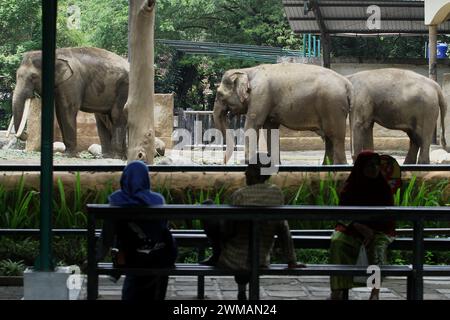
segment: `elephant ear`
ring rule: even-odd
[[[242,103],[244,103],[249,98],[250,88],[249,79],[247,74],[243,72],[236,72],[229,77],[234,84],[236,92],[238,95],[241,102]]]
[[[58,57],[55,62],[55,85],[57,86],[63,82],[66,81],[72,77],[74,73],[69,61],[69,59]]]

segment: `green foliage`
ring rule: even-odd
[[[4,187],[0,185],[0,213],[0,227],[13,229],[22,227],[23,226],[30,226],[34,227],[36,225],[37,217],[35,207],[29,205],[38,193],[34,191],[25,191],[25,180],[22,174],[14,190],[10,191],[6,191]]]
[[[87,242],[84,238],[68,236],[64,237],[55,236],[52,243],[53,255],[56,262],[60,265],[82,265],[87,257]],[[34,265],[34,262],[39,253],[39,242],[37,239],[16,237],[15,238],[3,237],[0,240],[0,260],[10,259],[13,261],[22,261],[25,265],[30,266]]]
[[[9,259],[5,260],[1,260],[0,263],[0,276],[19,276],[23,275],[23,271],[25,270],[25,266],[22,261],[16,261],[16,262]]]
[[[81,191],[81,186],[79,173],[77,173],[76,176],[74,192],[73,191],[74,202],[72,206],[69,206],[66,200],[66,196],[63,184],[61,178],[57,178],[57,184],[59,195],[58,200],[54,200],[53,203],[55,214],[54,226],[65,226],[66,228],[87,227],[87,219],[86,215],[81,211],[84,205],[88,199],[85,195],[85,193]]]
[[[155,189],[155,192],[161,193],[165,200],[166,205],[167,204],[171,204],[175,202],[171,193],[170,187],[167,183],[166,180],[162,185],[158,185]]]
[[[113,191],[112,181],[110,180],[108,180],[105,187],[96,191],[95,195],[93,199],[93,203],[103,204],[107,204],[109,202],[108,197],[112,194],[114,190]]]
[[[408,184],[403,188],[403,192],[398,191],[394,198],[394,204],[398,206],[439,206],[443,201],[442,197],[444,193],[443,192],[448,184],[448,180],[440,180],[437,184],[431,183],[426,183],[424,180],[418,187],[416,175],[412,177]]]
[[[22,239],[14,239],[6,237],[2,237],[0,240],[0,260],[9,259],[13,261],[24,261],[25,265],[33,265],[34,260],[37,256],[39,252],[39,242],[30,238]]]

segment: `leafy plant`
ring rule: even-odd
[[[155,192],[162,194],[166,202],[166,204],[172,204],[174,201],[174,199],[171,193],[170,187],[165,180],[164,183],[161,185],[159,185],[155,188]]]
[[[31,200],[39,193],[33,190],[29,191],[25,190],[25,180],[23,174],[19,180],[19,181],[14,190],[7,192],[3,186],[0,187],[0,198],[2,201],[1,207],[2,211],[1,218],[1,226],[5,228],[9,228],[13,229],[20,228],[24,226],[35,226],[36,212],[31,212],[30,207]]]
[[[94,204],[95,203],[102,204],[107,204],[108,202],[108,196],[113,193],[114,189],[113,191],[112,181],[110,180],[109,179],[106,183],[106,187],[97,191],[93,199]]]
[[[86,215],[82,211],[83,206],[86,201],[85,194],[81,191],[81,187],[80,176],[78,172],[76,176],[74,192],[74,203],[71,208],[67,203],[66,195],[63,183],[60,177],[57,180],[57,185],[59,196],[58,201],[54,200],[53,202],[55,214],[55,221],[54,225],[57,227],[70,228],[81,227],[85,227],[87,224],[87,219]]]
[[[24,261],[18,261],[16,262],[9,259],[5,260],[0,261],[0,276],[19,276],[23,275],[23,272],[26,268],[23,262]]]
[[[448,180],[440,180],[437,184],[427,183],[423,180],[419,187],[417,187],[417,177],[413,175],[411,179],[402,193],[398,191],[394,198],[395,202],[395,205],[404,206],[439,206],[442,202],[442,196],[444,191],[448,184]]]

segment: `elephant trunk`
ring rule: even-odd
[[[16,134],[19,134],[18,138],[22,140],[26,140],[25,135],[19,132],[21,127],[24,127],[24,124],[22,124],[22,120],[26,121],[24,117],[25,104],[27,100],[33,98],[32,90],[18,90],[16,87],[13,94],[13,102],[12,104],[14,120],[14,125]]]
[[[226,135],[227,123],[226,114],[227,116],[227,109],[223,103],[222,103],[217,99],[215,100],[213,118],[216,129],[220,130],[224,139],[225,139]]]
[[[214,106],[214,111],[213,115],[215,127],[222,133],[222,136],[226,145],[226,152],[224,160],[225,165],[231,157],[234,150],[234,142],[231,138],[229,142],[226,135],[227,125],[227,115],[228,109],[220,100],[216,98]]]

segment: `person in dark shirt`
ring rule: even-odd
[[[120,267],[152,267],[161,268],[173,266],[177,256],[177,250],[175,242],[171,234],[166,220],[124,221],[113,222],[106,220],[103,228],[98,253],[97,260],[101,260],[112,246],[118,250],[115,264]],[[150,190],[150,181],[148,167],[142,161],[133,161],[126,166],[120,180],[121,189],[115,192],[109,196],[109,204],[116,206],[142,206],[161,205],[165,204],[164,196]],[[167,290],[168,276],[138,276],[131,274],[126,274],[122,292],[122,300],[164,300]]]
[[[386,249],[395,237],[395,221],[366,221],[362,220],[349,222],[340,221],[337,225],[331,240],[330,259],[330,264],[356,264],[361,247],[363,244],[367,250],[368,264],[373,265],[381,265],[386,263]],[[394,202],[391,188],[380,170],[381,160],[379,154],[369,151],[364,151],[358,155],[353,168],[341,192],[339,205],[346,206],[392,206]],[[348,291],[355,286],[352,276],[330,276],[331,299],[348,299]],[[379,299],[379,288],[374,288],[371,293],[370,299]]]

